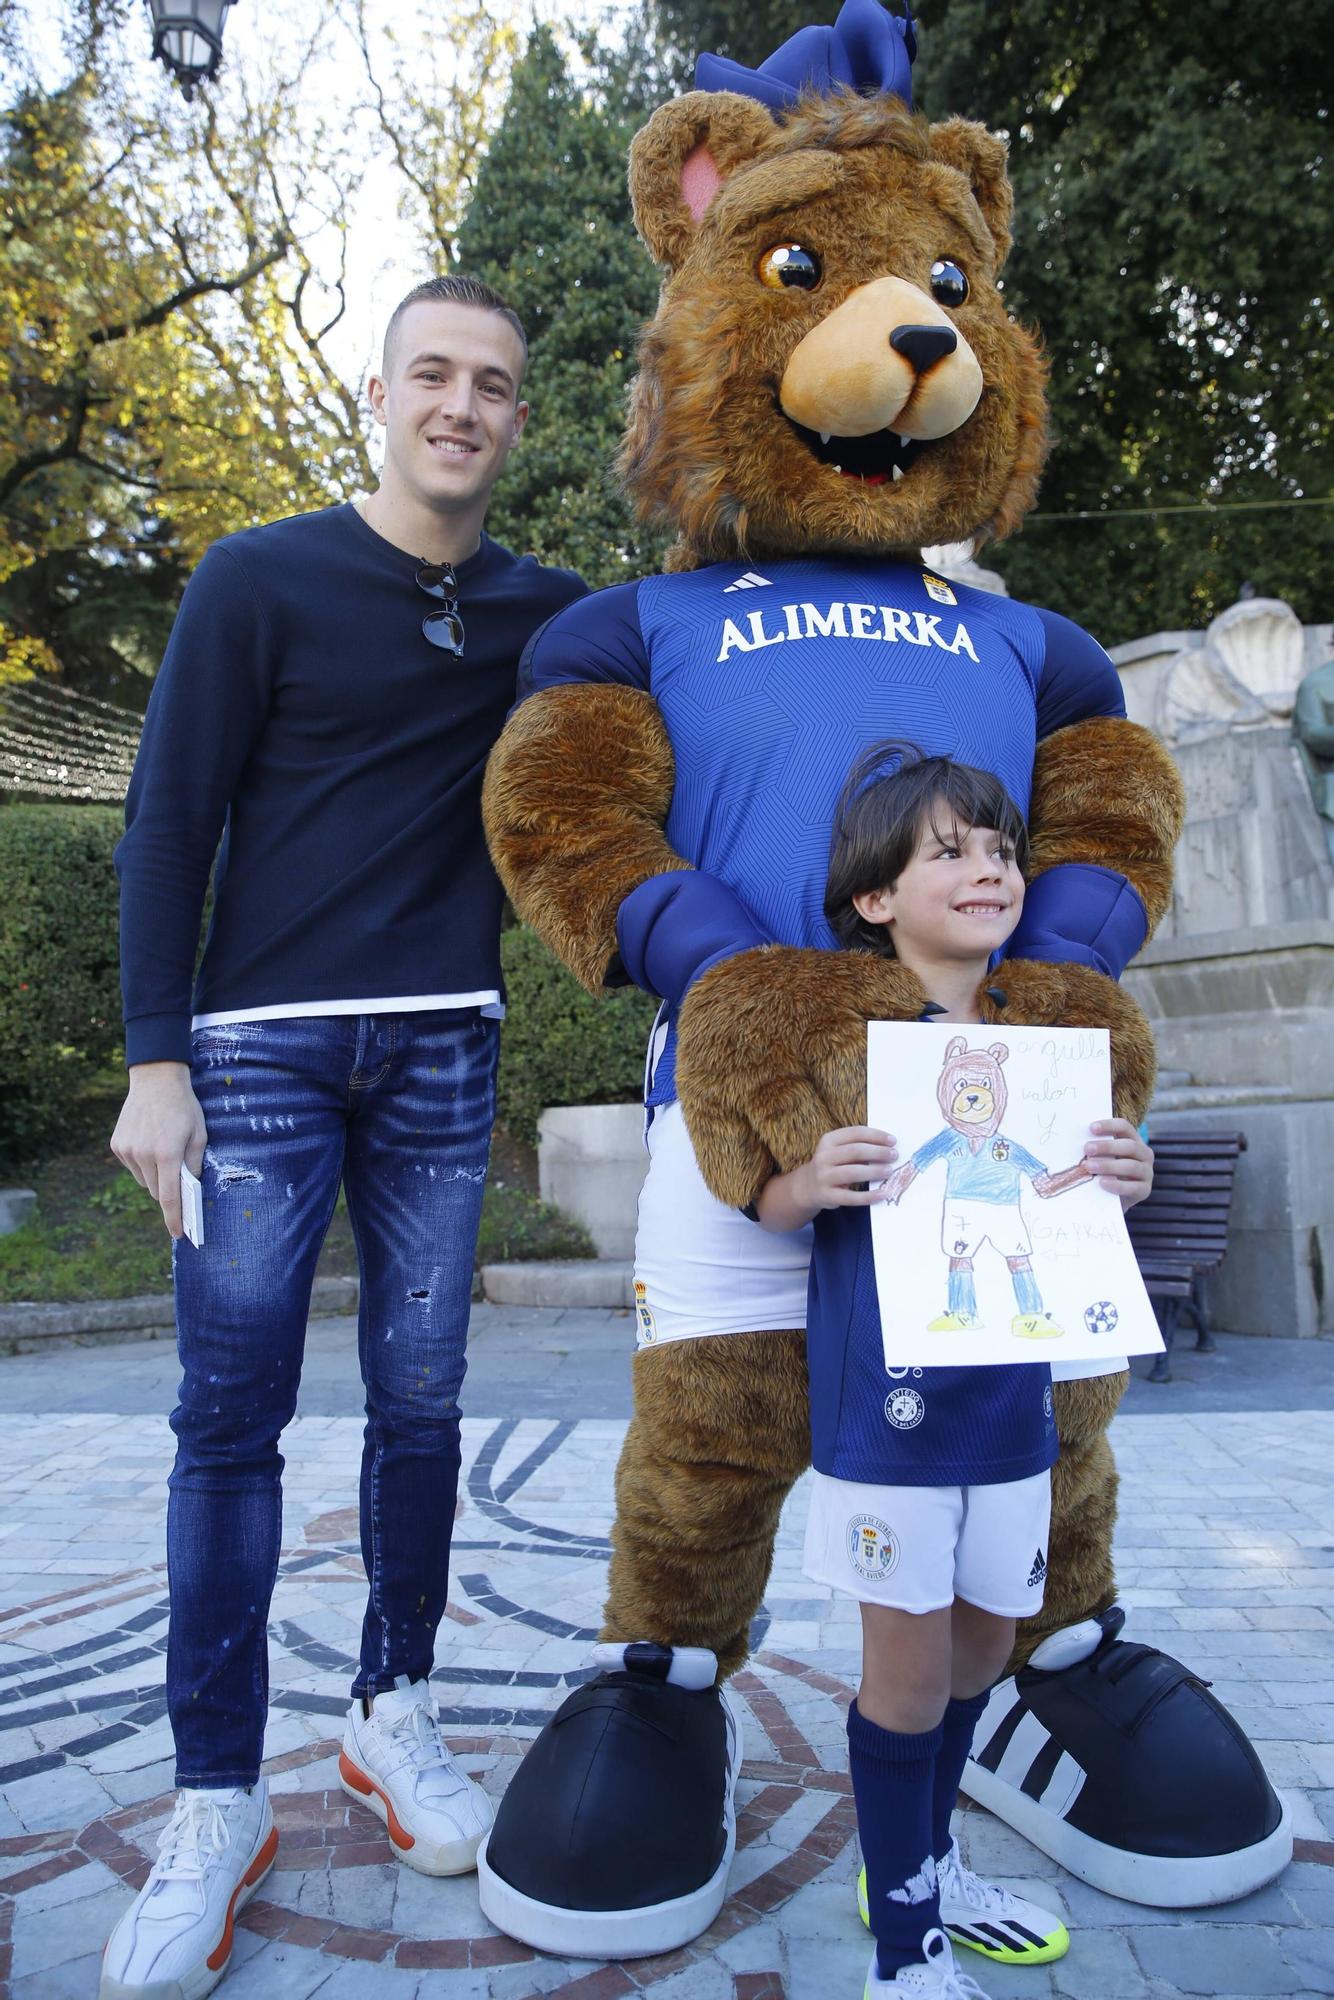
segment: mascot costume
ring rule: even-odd
[[[666,573],[604,591],[562,612],[530,645],[516,708],[488,768],[485,803],[492,854],[516,908],[591,992],[631,980],[664,1001],[651,1052],[649,1171],[640,1204],[633,1417],[621,1456],[600,1675],[572,1693],[525,1756],[479,1862],[482,1909],[507,1934],[566,1957],[644,1956],[699,1935],[721,1908],[732,1852],[740,1731],[725,1681],[745,1659],[783,1500],[810,1457],[804,1341],[807,1236],[769,1236],[744,1214],[769,1174],[806,1160],[824,1129],[864,1121],[866,1021],[920,1016],[926,995],[895,962],[836,950],[822,908],[834,806],[850,767],[871,743],[895,737],[997,772],[1030,820],[1029,884],[1022,924],[979,1004],[982,1019],[1111,1027],[1116,1110],[1140,1119],[1153,1081],[1153,1045],[1139,1012],[1114,982],[1167,908],[1182,802],[1177,772],[1151,733],[1126,721],[1117,675],[1101,647],[1065,618],[951,582],[923,564],[922,546],[1004,536],[1032,505],[1045,446],[1043,366],[1034,340],[1008,316],[998,288],[1013,206],[1002,141],[957,117],[931,126],[910,108],[913,28],[871,0],[848,0],[834,28],[805,28],[756,71],[701,57],[696,90],[658,109],[633,143],[630,179],[637,228],[665,275],[658,312],[644,333],[621,474],[644,515],[677,530]],[[980,1724],[964,1787],[1086,1882],[1142,1902],[1187,1906],[1231,1899],[1274,1877],[1292,1852],[1289,1823],[1246,1737],[1189,1670],[1150,1647],[1120,1641],[1111,1562],[1116,1476],[1106,1432],[1128,1377],[1116,1359],[1110,1371],[1061,1382],[1047,1598]]]

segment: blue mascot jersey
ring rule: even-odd
[[[701,943],[697,904],[686,904],[681,874],[654,878],[622,906],[621,951],[628,976],[668,999],[672,1013],[692,978],[729,953],[765,941],[827,949],[835,943],[822,911],[837,796],[855,760],[878,741],[895,737],[996,773],[1026,814],[1037,742],[1067,724],[1097,716],[1123,717],[1124,705],[1115,667],[1091,637],[1063,617],[944,579],[913,562],[843,558],[779,562],[750,569],[730,563],[613,587],[565,608],[533,638],[520,669],[520,696],[569,682],[611,682],[646,690],[658,704],[672,745],[677,777],[665,834],[674,851],[734,896],[754,923]],[[1120,878],[1098,869],[1050,870],[1081,877],[1085,902],[1099,903],[1092,878],[1102,877],[1116,910],[1133,903],[1132,927],[1142,921],[1142,905]],[[651,1102],[666,1102],[673,1093],[671,1040],[656,1070]],[[1078,958],[1118,972],[1091,952],[1062,945],[1030,955]],[[670,925],[662,920],[663,897],[676,898]]]
[[[1058,1454],[1050,1371],[1046,1363],[888,1370],[885,1365],[868,1214],[863,1209],[828,1209],[816,1216],[807,1326],[813,1464],[818,1471],[845,1480],[888,1485],[986,1485],[1027,1478],[1052,1466]]]

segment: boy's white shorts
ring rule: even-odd
[[[815,1472],[802,1566],[807,1577],[867,1602],[918,1614],[948,1607],[956,1596],[999,1616],[1027,1618],[1041,1607],[1046,1573],[1051,1487],[1048,1471],[1018,1481],[976,1486],[881,1486],[840,1480]]]

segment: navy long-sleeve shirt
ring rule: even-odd
[[[478,553],[455,567],[466,640],[461,659],[430,646],[420,626],[433,601],[414,584],[418,560],[374,533],[350,504],[237,533],[210,548],[188,585],[151,699],[126,806],[126,832],[118,847],[127,1061],[189,1060],[191,1014],[500,989],[499,927],[502,893],[486,850],[479,808],[484,763],[514,698],[518,659],[535,628],[586,589],[575,573],[543,567],[484,536]],[[216,855],[214,915],[194,995],[191,991],[201,907]]]

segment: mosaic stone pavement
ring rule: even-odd
[[[854,1910],[855,1828],[845,1769],[844,1713],[857,1668],[855,1607],[832,1600],[799,1573],[805,1488],[792,1494],[751,1668],[738,1679],[747,1724],[738,1850],[725,1910],[706,1937],[671,1957],[612,1965],[554,1962],[496,1935],[479,1915],[472,1877],[432,1882],[392,1863],[379,1825],[337,1787],[336,1753],[364,1595],[351,1494],[361,1426],[348,1416],[299,1419],[286,1435],[286,1546],[272,1617],[272,1707],[266,1752],[281,1840],[277,1867],[243,1914],[225,1992],[236,2000],[514,1999],[545,1992],[576,2000],[821,2000],[860,1996],[869,1947]],[[1299,1859],[1280,1882],[1235,1906],[1189,1915],[1135,1909],[1076,1883],[986,1813],[964,1810],[958,1830],[970,1862],[1066,1910],[1075,1942],[1059,1965],[1026,1971],[967,1964],[992,1999],[1129,2000],[1334,1993],[1334,1413],[1123,1415],[1114,1434],[1124,1480],[1119,1566],[1133,1636],[1159,1639],[1213,1679],[1295,1807]],[[95,1994],[101,1944],[146,1867],[171,1797],[170,1743],[162,1691],[166,1606],[162,1537],[170,1437],[159,1417],[85,1413],[0,1420],[0,1995],[29,2000],[76,2000]],[[467,1420],[452,1599],[439,1643],[438,1700],[465,1765],[498,1795],[543,1716],[584,1676],[603,1592],[619,1420]]]

